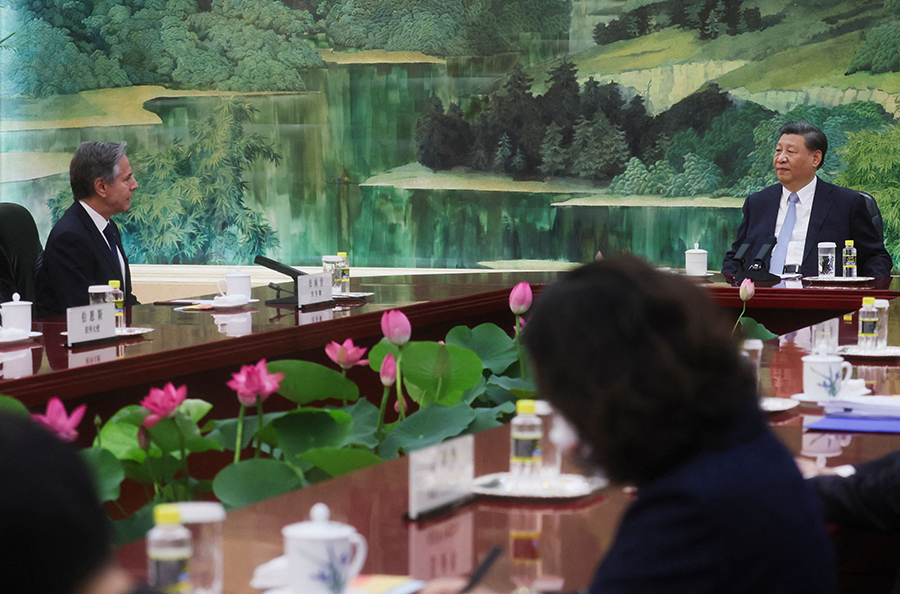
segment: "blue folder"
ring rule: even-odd
[[[868,433],[900,433],[900,418],[880,418],[840,417],[827,417],[809,425],[805,428],[810,430],[827,431],[861,432]]]

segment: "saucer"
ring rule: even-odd
[[[847,397],[866,396],[871,394],[869,388],[864,390],[858,390],[854,392],[849,392],[843,391],[833,398],[821,399],[802,393],[792,395],[791,399],[804,403],[809,403],[819,405],[824,405],[833,400],[839,400]]]
[[[799,405],[799,401],[792,398],[765,397],[760,400],[760,409],[765,412],[782,412],[796,407]]]
[[[217,310],[230,310],[242,308],[247,305],[251,303],[257,303],[260,299],[248,299],[244,301],[237,303],[230,303],[228,304],[218,303],[214,300],[209,300],[208,302],[204,300],[199,301],[200,304],[204,304],[207,303]]]
[[[34,338],[41,337],[43,333],[34,331],[30,331],[27,336],[15,338],[6,339],[0,338],[0,346],[8,346],[20,344],[30,341]]]
[[[476,478],[472,488],[472,493],[480,495],[509,498],[562,499],[571,499],[583,497],[607,486],[608,481],[602,478],[568,474],[560,474],[552,484],[545,480],[536,485],[537,488],[526,489],[510,488],[510,476],[508,472],[484,475]]]
[[[847,277],[837,276],[833,277],[811,276],[802,277],[802,280],[812,283],[833,284],[854,284],[867,283],[874,280],[874,277],[865,276],[851,277]]]
[[[865,351],[857,345],[845,345],[838,348],[838,354],[849,357],[872,359],[895,359],[900,358],[900,346],[890,346],[874,351]]]

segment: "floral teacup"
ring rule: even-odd
[[[804,395],[810,399],[822,401],[835,398],[840,392],[844,380],[848,378],[852,372],[852,365],[841,357],[836,355],[820,355],[808,355],[803,357],[803,385]]]

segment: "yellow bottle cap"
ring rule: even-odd
[[[156,525],[169,525],[180,524],[180,513],[178,507],[172,504],[162,504],[154,506],[154,520]]]
[[[845,246],[849,246],[850,247],[854,246],[854,240],[845,240]]]
[[[517,401],[516,406],[516,410],[517,414],[535,414],[535,401],[530,399],[523,399]]]
[[[874,306],[875,301],[875,297],[863,297],[862,302],[863,306]]]
[[[337,252],[337,255],[342,258],[346,259],[347,257],[347,252]]]
[[[110,287],[116,288],[120,288],[122,283],[118,280],[110,280],[108,283]]]

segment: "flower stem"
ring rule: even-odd
[[[390,391],[390,386],[385,386],[383,392],[382,400],[380,405],[378,418],[376,428],[376,436],[380,441],[383,437],[384,417],[387,403]]]
[[[737,320],[732,330],[731,335],[733,336],[746,310],[746,301],[743,301],[742,311]]]
[[[521,316],[516,314],[515,333],[514,339],[520,366],[520,375],[522,379],[527,379],[527,374],[520,338],[520,328]]]
[[[188,500],[192,500],[189,483],[190,478],[184,436],[180,428],[176,422],[176,427],[179,437],[181,454],[183,466],[184,478],[183,476],[184,495]]]
[[[396,372],[397,370],[396,379],[397,390],[398,408],[399,418],[401,421],[405,419],[405,409],[402,390],[402,375],[401,370],[402,352],[402,348],[398,355],[396,363]]]
[[[261,442],[260,437],[263,424],[263,409],[262,400],[259,395],[256,398],[257,416],[258,418],[256,434],[256,448],[254,458],[259,458],[261,449]]]
[[[346,384],[342,383],[341,396],[342,400],[342,404],[345,408],[347,404],[347,399],[345,389],[346,391]],[[347,370],[344,368],[342,368],[342,377],[346,379]]]
[[[241,446],[242,442],[243,428],[243,423],[245,412],[245,407],[242,403],[239,411],[237,432],[235,448],[234,463],[238,463],[240,459]]]

